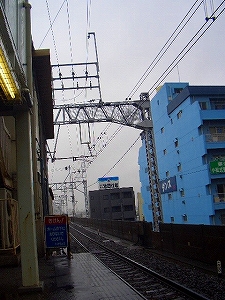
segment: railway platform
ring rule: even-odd
[[[40,279],[44,284],[44,289],[42,293],[21,294],[17,291],[22,282],[21,276],[21,267],[0,268],[1,277],[0,286],[0,300],[7,300],[16,299],[21,300],[43,300],[41,299],[56,300],[64,299],[88,300],[121,299],[137,300],[144,299],[129,286],[108,269],[90,253],[77,253],[69,260],[66,255],[61,254],[52,256],[47,260],[43,258],[39,260],[39,267]]]

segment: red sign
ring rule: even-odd
[[[57,215],[55,216],[46,216],[45,219],[45,225],[58,225],[67,224],[67,216]]]

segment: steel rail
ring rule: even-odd
[[[210,299],[206,297],[174,281],[158,273],[153,270],[148,268],[137,262],[103,245],[97,241],[82,232],[70,225],[73,230],[74,230],[90,241],[95,244],[100,248],[107,252],[109,252],[114,255],[115,255],[124,261],[127,262],[132,265],[146,273],[152,276],[162,282],[166,284],[167,286],[172,288],[186,296],[187,296],[192,299],[201,300],[208,300]],[[92,254],[96,256],[96,252]],[[91,252],[90,250],[87,251]]]

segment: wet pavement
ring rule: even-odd
[[[44,288],[42,292],[20,294],[18,288],[21,287],[22,282],[21,267],[8,267],[0,268],[0,274],[1,278],[0,287],[0,299],[3,300],[19,299],[26,300],[40,300],[44,299],[55,300],[65,299],[68,300],[72,299],[81,300],[102,300],[111,299],[136,300],[143,299],[125,283],[109,270],[90,253],[79,253],[77,254],[73,254],[73,258],[69,260],[66,256],[61,254],[59,255],[52,256],[47,260],[43,258],[39,260],[39,269],[40,279],[43,283]]]

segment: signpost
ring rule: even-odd
[[[45,236],[46,248],[67,248],[67,252],[69,252],[69,248],[68,229],[68,217],[65,215],[54,215],[52,216],[45,216]],[[70,253],[68,253],[68,258],[70,255]]]

